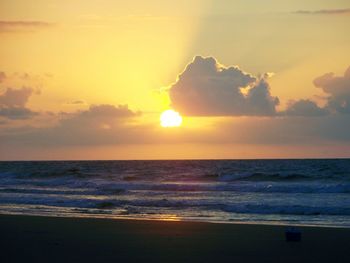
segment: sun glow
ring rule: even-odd
[[[177,127],[181,126],[182,122],[182,118],[179,113],[173,110],[167,110],[163,112],[160,117],[160,123],[162,127]]]

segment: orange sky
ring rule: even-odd
[[[350,20],[350,6],[348,1],[272,1],[231,1],[227,0],[159,1],[126,1],[98,0],[82,1],[34,0],[30,1],[4,0],[0,4],[0,159],[151,159],[194,158],[256,158],[349,157],[350,135],[350,76],[345,73],[350,65],[350,36],[347,31]],[[159,122],[160,113],[172,107],[184,117],[181,127],[163,128]]]

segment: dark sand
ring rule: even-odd
[[[286,242],[284,234],[285,227],[281,226],[250,225],[242,224],[221,224],[189,222],[149,221],[129,220],[95,219],[20,216],[0,215],[0,262],[145,262],[350,262],[350,229],[311,227],[302,227],[302,241],[298,243]]]

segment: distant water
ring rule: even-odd
[[[0,214],[26,214],[60,216],[99,217],[206,221],[217,222],[254,222],[263,223],[325,225],[350,227],[350,159],[335,159],[331,160],[216,160],[156,161],[59,161],[37,162],[0,162]]]

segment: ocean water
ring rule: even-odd
[[[322,159],[318,160],[206,160],[162,161],[56,161],[0,162],[0,214],[17,214],[86,217],[182,220],[220,222],[245,222],[273,224],[294,224],[350,227],[350,159]]]

